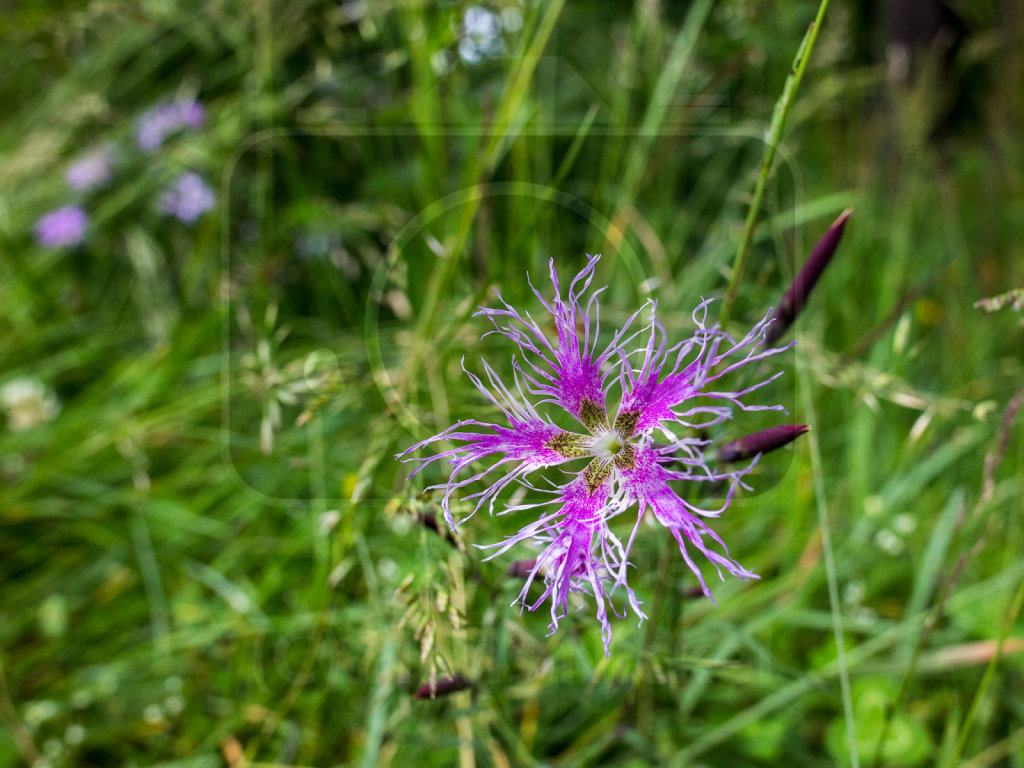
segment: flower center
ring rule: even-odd
[[[623,447],[623,443],[619,434],[615,430],[610,430],[595,438],[591,446],[591,451],[593,455],[603,459],[609,460],[617,456]]]

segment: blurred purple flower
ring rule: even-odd
[[[161,146],[166,136],[178,127],[177,113],[172,105],[166,104],[152,109],[143,114],[139,122],[137,140],[140,147],[145,153],[151,153]]]
[[[88,217],[85,211],[79,206],[67,206],[46,214],[37,221],[35,231],[38,242],[45,247],[75,246],[82,241],[88,222]]]
[[[689,430],[716,425],[732,417],[731,405],[744,410],[785,410],[780,406],[749,405],[741,399],[778,377],[781,372],[737,391],[718,390],[718,380],[735,370],[777,354],[789,347],[760,349],[772,320],[769,314],[738,342],[716,326],[707,327],[708,299],[692,313],[696,329],[690,338],[669,347],[666,329],[655,319],[652,301],[650,323],[640,330],[629,331],[642,309],[632,315],[601,351],[598,346],[598,291],[588,293],[599,257],[594,256],[570,284],[567,299],[562,298],[553,260],[549,269],[556,296],[552,302],[533,289],[558,333],[552,342],[529,313],[521,313],[498,297],[504,308],[479,309],[498,333],[515,343],[523,357],[513,361],[514,387],[506,385],[485,361],[486,384],[467,371],[476,388],[506,416],[507,426],[467,419],[407,449],[397,458],[423,463],[412,474],[444,458],[454,467],[448,481],[430,487],[444,490],[441,506],[450,525],[456,527],[449,505],[452,494],[500,468],[503,474],[465,498],[477,500],[470,516],[485,504],[493,514],[498,493],[516,483],[549,500],[511,503],[498,513],[543,509],[538,518],[500,543],[488,545],[498,556],[519,543],[538,543],[543,549],[534,561],[522,564],[526,582],[516,601],[531,611],[550,600],[551,633],[567,614],[570,592],[594,596],[607,654],[612,633],[606,604],[615,588],[622,587],[629,607],[641,621],[646,618],[627,580],[630,550],[645,514],[669,530],[706,596],[712,597],[700,569],[690,554],[695,550],[712,563],[721,578],[723,569],[742,579],[758,578],[729,557],[727,546],[705,521],[724,512],[752,465],[727,472],[708,467],[703,449],[709,441],[690,436]],[[682,497],[672,485],[677,481],[708,484],[727,480],[729,489],[719,509],[705,509]],[[528,477],[539,469],[576,463],[563,486],[538,487]],[[557,404],[590,434],[567,431],[536,411],[537,404]],[[632,510],[633,529],[624,540],[611,531],[610,520]],[[412,459],[409,454],[432,444],[462,442],[431,457]],[[610,420],[605,397],[616,383],[622,399]],[[527,603],[530,586],[539,575],[545,583],[539,599]],[[487,468],[459,479],[463,470],[491,457],[497,460]],[[638,337],[647,337],[638,349],[630,347]]]
[[[194,130],[201,127],[205,121],[205,111],[201,104],[194,98],[180,100],[176,104],[179,122],[183,126]]]
[[[73,190],[78,191],[93,189],[104,185],[112,177],[112,165],[114,158],[114,151],[107,146],[90,152],[83,155],[69,166],[64,174],[67,185]]]
[[[215,200],[212,189],[207,185],[199,175],[193,172],[187,172],[178,177],[161,195],[159,201],[160,209],[165,213],[173,215],[182,221],[188,223],[194,222],[199,216],[213,207]]]
[[[147,153],[155,152],[163,143],[167,136],[182,128],[197,129],[205,122],[205,111],[199,102],[192,97],[162,104],[150,109],[141,116],[138,124],[137,139],[140,148]]]

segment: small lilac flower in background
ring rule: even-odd
[[[485,361],[486,382],[466,371],[476,387],[506,418],[507,426],[466,419],[408,449],[397,458],[423,462],[412,474],[443,458],[453,464],[450,479],[429,489],[445,489],[441,504],[450,525],[456,526],[450,506],[452,494],[500,469],[500,476],[486,481],[484,489],[464,497],[476,501],[471,516],[485,504],[493,514],[499,493],[517,484],[550,499],[509,504],[497,514],[539,509],[539,517],[505,540],[488,546],[496,557],[520,543],[542,547],[542,552],[519,568],[526,582],[516,602],[533,611],[550,600],[551,633],[567,614],[570,592],[593,596],[607,654],[612,633],[607,607],[616,588],[624,591],[626,604],[641,621],[646,618],[628,581],[629,554],[644,516],[651,517],[670,532],[706,596],[712,597],[693,552],[708,560],[722,578],[722,568],[742,579],[758,578],[731,558],[724,542],[704,521],[722,514],[753,465],[726,471],[708,466],[703,453],[708,441],[684,433],[689,429],[711,427],[732,418],[732,405],[742,410],[784,410],[781,406],[749,405],[743,399],[779,376],[781,372],[734,392],[719,388],[718,381],[727,374],[781,352],[790,347],[762,348],[771,320],[770,313],[738,341],[715,326],[707,326],[708,300],[703,301],[692,314],[696,329],[691,337],[670,346],[665,328],[655,318],[656,303],[651,302],[651,321],[637,332],[629,330],[643,310],[635,312],[601,350],[598,344],[598,289],[588,294],[599,256],[594,256],[575,278],[563,300],[553,262],[549,268],[556,298],[549,302],[534,287],[534,292],[553,321],[558,341],[551,341],[531,314],[519,312],[498,296],[503,307],[478,311],[519,348],[523,359],[513,360],[513,387],[506,385]],[[724,501],[715,509],[706,509],[681,496],[670,484],[675,481],[728,485]],[[566,465],[570,479],[561,486],[539,488],[528,476],[542,468]],[[579,422],[588,434],[564,430],[536,409],[545,404],[560,407]],[[441,441],[463,443],[430,457],[413,459],[408,454]],[[633,524],[625,538],[615,533],[609,523],[622,514]],[[490,467],[462,478],[463,470],[485,459],[496,459]],[[539,575],[545,583],[538,599],[528,603],[528,592]],[[609,419],[608,394],[617,385],[621,401]]]
[[[45,247],[75,246],[82,241],[88,222],[88,217],[85,211],[79,206],[67,206],[46,214],[37,221],[35,231],[38,242]]]
[[[179,100],[175,104],[178,120],[181,126],[194,130],[199,129],[205,121],[205,111],[201,104],[193,98]]]
[[[202,126],[205,120],[205,112],[201,104],[192,97],[162,104],[147,111],[140,117],[137,133],[137,141],[140,148],[148,154],[157,151],[170,134],[183,128],[195,130]]]
[[[144,152],[149,153],[156,151],[162,144],[166,136],[176,128],[176,111],[172,105],[165,104],[145,112],[139,120],[137,139],[139,146]]]
[[[70,165],[65,173],[65,180],[69,188],[75,191],[83,191],[100,187],[110,180],[112,173],[112,165],[114,158],[113,149],[107,147],[94,150],[82,156]]]
[[[173,215],[186,223],[193,223],[199,216],[213,207],[215,199],[212,189],[207,185],[199,175],[193,172],[187,172],[178,177],[161,195],[159,201],[160,209],[165,213]]]

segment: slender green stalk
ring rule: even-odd
[[[131,517],[131,535],[138,561],[143,584],[149,606],[152,636],[157,652],[166,653],[170,630],[170,615],[159,567],[153,546],[151,533],[142,510]]]
[[[555,24],[564,5],[564,0],[556,0],[545,8],[536,33],[523,55],[502,96],[492,126],[476,162],[472,164],[466,175],[465,186],[475,188],[492,173],[503,153],[522,127],[520,109],[528,95],[527,91],[543,52],[554,31]],[[411,349],[401,385],[406,387],[416,379],[420,364],[434,346],[430,343],[444,293],[459,264],[483,195],[479,190],[467,200],[454,232],[446,242],[448,257],[433,274],[428,285],[416,333],[416,340]]]
[[[901,707],[910,689],[926,640],[944,612],[947,599],[959,573],[956,568],[948,568],[944,579],[936,591],[936,597],[932,607],[922,622],[907,661],[902,679],[894,700],[886,709],[882,726],[878,731],[870,768],[877,768],[882,758],[883,748],[889,732],[893,716]],[[962,492],[952,496],[948,507],[954,515],[963,505],[963,496]],[[923,603],[917,609],[909,608],[907,613],[912,616],[926,607]],[[946,512],[940,517],[945,518]]]
[[[39,759],[39,752],[33,740],[32,735],[19,716],[14,703],[11,697],[4,669],[3,659],[0,657],[0,717],[4,722],[18,751],[28,765],[35,765]]]
[[[970,733],[974,719],[985,695],[994,677],[995,669],[998,662],[1002,657],[1002,652],[1005,640],[1014,624],[1024,602],[1024,581],[1019,586],[999,637],[995,653],[991,657],[967,714],[948,765],[956,765]]]
[[[786,708],[805,694],[816,689],[844,672],[856,669],[881,654],[891,655],[891,649],[913,634],[917,622],[904,621],[893,625],[855,646],[845,653],[843,664],[837,658],[818,670],[809,671],[780,687],[724,722],[705,730],[677,754],[676,765],[690,765],[699,756],[734,737],[752,724]],[[954,596],[958,608],[1024,577],[1024,564],[1015,564],[1002,573],[970,587]],[[770,624],[776,617],[769,614],[762,614],[748,623],[748,632]],[[714,658],[728,658],[732,652],[715,654]],[[779,609],[780,616],[785,609]]]
[[[836,660],[844,717],[848,739],[849,756],[852,768],[859,768],[859,761],[855,723],[849,677],[849,670],[841,610],[835,553],[832,544],[824,475],[825,471],[817,435],[818,424],[811,389],[812,374],[809,363],[804,355],[798,355],[799,367],[799,387],[806,420],[811,429],[807,436],[807,444],[809,450],[822,548],[836,651]]]
[[[739,285],[746,268],[765,190],[778,146],[781,142],[787,119],[815,43],[829,0],[821,0],[815,20],[809,26],[794,59],[791,71],[786,80],[782,93],[775,106],[762,159],[762,164],[745,224],[743,235],[734,260],[732,271],[724,299],[719,321],[723,325],[728,321],[738,290]]]

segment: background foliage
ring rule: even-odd
[[[1021,586],[1021,425],[1006,409],[1023,382],[1021,315],[1010,308],[987,314],[973,302],[1024,285],[1024,154],[1021,147],[1024,18],[1012,3],[960,3],[957,30],[914,50],[902,77],[899,38],[873,4],[832,4],[787,127],[733,321],[740,330],[774,304],[811,243],[845,207],[856,208],[837,258],[799,322],[786,374],[769,395],[815,429],[792,449],[765,457],[755,485],[716,526],[736,558],[762,578],[717,586],[718,607],[689,595],[694,581],[665,536],[646,530],[635,551],[637,584],[652,619],[641,628],[619,621],[609,659],[588,610],[576,611],[553,638],[544,618],[507,607],[520,588],[502,560],[483,564],[475,547],[518,522],[475,517],[456,542],[422,523],[437,507],[391,456],[454,420],[488,412],[459,368],[485,355],[501,369],[510,355],[471,314],[498,286],[512,303],[535,307],[525,281],[554,257],[564,277],[600,251],[607,321],[620,320],[651,295],[671,330],[685,334],[700,296],[721,296],[739,240],[773,108],[816,2],[464,4],[237,0],[191,3],[19,3],[3,12],[0,93],[0,330],[0,386],[32,376],[61,407],[0,431],[0,765],[586,765],[1024,764]],[[174,134],[152,155],[135,146],[139,121],[154,105],[194,96],[206,107],[203,127]],[[185,169],[200,173],[216,192],[216,207],[190,225],[160,212],[159,191]],[[91,221],[80,246],[44,249],[32,232],[44,212],[79,203]],[[113,148],[113,178],[98,190],[70,192],[63,172],[83,151]],[[411,697],[422,683],[461,674],[474,686],[434,701]],[[723,440],[772,422],[744,417]]]

